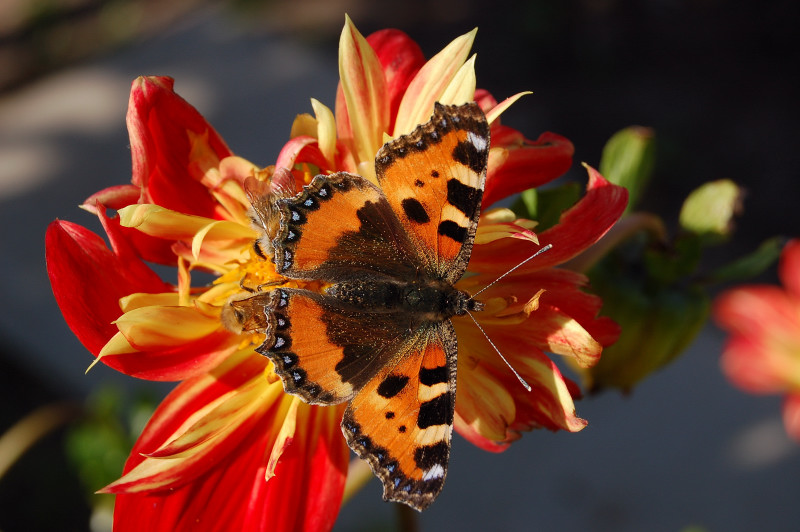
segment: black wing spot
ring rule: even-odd
[[[457,161],[465,166],[469,167],[473,171],[478,174],[482,174],[486,168],[487,162],[487,152],[484,150],[478,150],[472,142],[466,141],[460,141],[453,150],[452,156]]]
[[[452,424],[453,420],[453,411],[450,393],[444,393],[429,401],[422,403],[418,415],[417,426],[421,429],[439,425]]]
[[[467,228],[462,227],[452,220],[445,220],[438,225],[438,234],[449,237],[455,241],[463,244],[466,240],[467,236]]]
[[[419,375],[421,384],[428,386],[432,386],[440,383],[444,383],[448,381],[447,366],[441,366],[431,369],[425,368],[421,368]]]
[[[423,205],[415,198],[407,198],[401,201],[402,208],[407,217],[412,221],[418,224],[429,223],[430,218]]]
[[[474,187],[467,185],[456,179],[450,179],[447,183],[447,201],[468,217],[471,219],[475,214],[479,207],[482,196],[482,191]]]
[[[401,375],[390,375],[385,378],[378,387],[377,391],[380,396],[387,399],[391,398],[400,393],[409,381],[409,377]]]

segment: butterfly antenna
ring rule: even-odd
[[[531,387],[515,369],[503,355],[478,322],[472,314],[471,312],[467,311],[467,313],[475,324],[485,337],[489,343],[501,358],[511,370],[528,392],[532,391]]]
[[[498,282],[502,279],[516,270],[534,258],[547,251],[553,247],[552,243],[547,245],[543,247],[527,258],[508,270],[486,286],[474,294],[472,296],[470,299],[473,299],[480,294]]]

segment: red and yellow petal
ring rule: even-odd
[[[375,155],[383,142],[383,134],[388,131],[389,121],[389,102],[386,96],[386,82],[381,65],[374,50],[355,27],[348,16],[341,35],[339,45],[339,68],[342,90],[346,106],[349,125],[352,132],[352,138],[339,138],[349,147],[349,151],[355,155],[358,163],[372,163]]]
[[[386,97],[389,103],[390,124],[386,132],[393,131],[401,101],[411,81],[425,62],[425,57],[417,43],[402,31],[394,29],[383,29],[370,35],[366,39],[375,52],[378,59],[383,69],[386,85]]]
[[[495,342],[513,366],[532,387],[531,392],[527,391],[478,331],[473,327],[455,320],[456,328],[462,345],[467,344],[471,348],[460,353],[456,409],[456,430],[474,444],[483,449],[494,452],[502,451],[512,442],[520,438],[520,432],[538,428],[574,431],[580,430],[587,424],[575,412],[572,386],[563,377],[553,362],[535,347],[523,351],[503,349],[503,341]]]
[[[185,381],[162,402],[134,448],[125,469],[125,476],[104,490],[118,494],[115,512],[115,530],[192,530],[199,526],[209,530],[259,530],[274,529],[327,530],[331,528],[341,502],[348,452],[338,427],[341,408],[324,409],[303,405],[293,411],[293,420],[286,417],[292,409],[285,408],[293,399],[283,394],[279,380],[267,381],[264,372],[268,364],[265,359],[250,352],[233,357],[212,373]],[[290,440],[282,439],[282,452],[272,478],[267,480],[268,463],[282,426],[288,422],[294,427]],[[227,430],[230,419],[238,419],[232,430]],[[237,418],[236,406],[246,409]],[[183,445],[169,443],[183,440]]]

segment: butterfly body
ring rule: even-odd
[[[466,271],[478,220],[488,158],[489,126],[476,103],[459,106],[436,106],[431,121],[383,146],[375,158],[379,187],[359,176],[344,172],[317,176],[295,196],[277,199],[273,207],[281,219],[270,243],[277,272],[304,288],[283,286],[252,296],[249,311],[235,310],[267,336],[258,351],[270,358],[288,393],[297,394],[308,403],[326,405],[348,402],[341,426],[349,446],[370,465],[384,485],[384,499],[402,502],[422,511],[441,492],[447,469],[455,405],[457,340],[450,318],[483,309],[482,304],[454,286]]]

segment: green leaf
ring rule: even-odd
[[[653,130],[645,127],[631,126],[614,134],[609,140],[604,147],[599,167],[599,171],[606,179],[615,184],[623,186],[629,191],[629,202],[625,212],[632,210],[651,176],[653,171],[655,155],[655,136]]]
[[[530,189],[523,192],[511,207],[517,216],[537,221],[536,233],[541,232],[557,224],[563,211],[567,210],[579,200],[581,195],[581,184],[573,182],[569,182],[559,186],[545,189]]]

